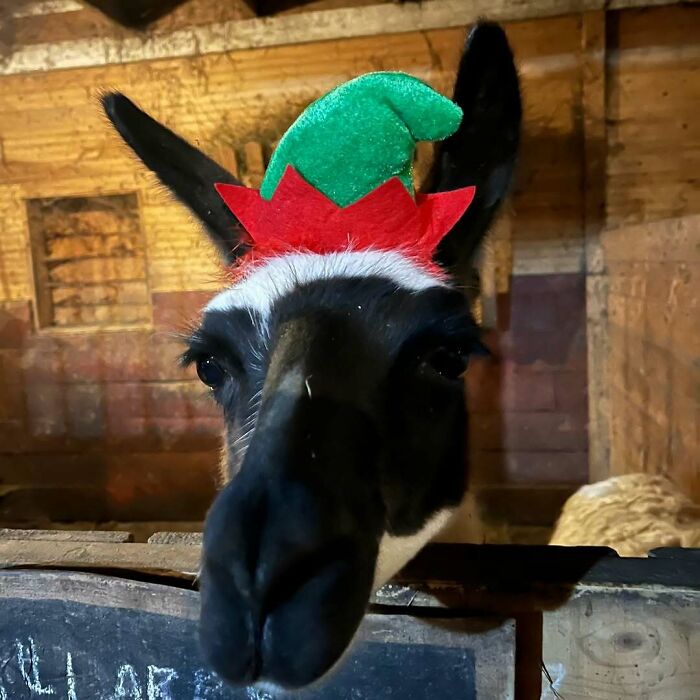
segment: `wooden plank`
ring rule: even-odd
[[[145,572],[161,575],[191,578],[195,577],[199,569],[200,547],[182,544],[176,545],[167,545],[132,543],[124,544],[110,544],[102,542],[87,542],[77,545],[73,542],[11,541],[0,541],[0,569],[20,568],[24,567],[78,569],[106,569]]]
[[[7,75],[37,71],[93,66],[101,66],[117,63],[199,55],[239,50],[354,37],[427,30],[468,25],[485,16],[494,21],[510,21],[558,16],[605,9],[609,4],[607,0],[535,0],[529,3],[518,0],[475,0],[467,4],[460,0],[432,0],[417,4],[386,4],[356,8],[346,8],[226,22],[183,29],[158,37],[97,38],[31,45],[19,48],[0,62],[0,74]],[[671,0],[619,0],[625,8],[676,3]]]
[[[426,591],[441,589],[442,584],[448,584],[463,601],[479,600],[478,608],[496,604],[505,595],[520,597],[524,593],[542,589],[543,597],[531,596],[528,611],[537,610],[554,596],[567,598],[574,585],[621,586],[676,586],[700,591],[700,562],[653,559],[618,558],[612,549],[604,547],[561,547],[545,546],[433,544],[424,549],[406,568],[396,581],[405,586],[425,586]],[[159,575],[193,578],[199,569],[200,546],[195,544],[161,544],[88,542],[84,543],[28,541],[0,541],[0,569],[47,568],[148,572]],[[385,597],[379,596],[376,602],[389,602]],[[440,604],[438,594],[432,605]]]
[[[13,10],[11,15],[13,19],[18,19],[28,17],[39,16],[58,13],[69,13],[79,11],[83,9],[82,3],[77,0],[34,0],[32,1],[23,3],[19,9]]]
[[[506,213],[499,216],[491,228],[485,243],[481,246],[479,268],[480,294],[479,299],[481,310],[481,316],[478,321],[482,327],[494,329],[498,327],[498,295],[507,293],[510,285],[510,278],[513,268],[512,217]]]
[[[700,306],[698,283],[700,279],[700,215],[603,231],[601,239],[606,271],[596,282],[589,280],[589,290],[599,290],[601,299],[589,294],[589,315],[595,312],[599,302],[596,325],[589,325],[591,371],[591,474],[597,478],[641,471],[669,476],[692,500],[700,497],[700,467],[697,457],[700,441],[698,418],[700,407],[700,371],[696,362],[700,348],[700,327],[697,322]],[[597,443],[604,430],[596,422],[602,421],[603,413],[607,422],[605,429],[609,470],[594,472]]]
[[[0,541],[11,540],[65,542],[77,542],[128,543],[132,541],[132,536],[129,532],[87,530],[40,530],[14,529],[2,528],[0,532]]]
[[[581,117],[583,140],[583,223],[586,251],[586,271],[602,271],[602,258],[600,250],[599,235],[605,223],[606,165],[607,134],[606,127],[606,12],[596,11],[582,14],[581,49]]]
[[[657,222],[608,229],[605,233],[603,243],[605,260],[607,265],[619,262],[632,263],[636,262],[658,264],[669,263],[700,263],[700,215],[694,215]]]
[[[610,399],[609,391],[610,381],[610,337],[608,313],[609,279],[602,275],[590,275],[586,280],[587,351],[588,391],[589,479],[591,483],[604,480],[611,475],[610,455],[612,435]]]
[[[258,691],[226,688],[206,670],[198,646],[196,630],[200,599],[196,592],[169,586],[67,572],[0,572],[0,593],[3,615],[0,625],[0,657],[4,661],[0,697],[28,700],[41,688],[45,694],[72,697],[124,697],[124,678],[139,688],[150,688],[147,698],[245,700]],[[352,697],[361,700],[374,700],[389,693],[398,698],[438,697],[444,700],[513,700],[514,626],[512,620],[480,618],[422,619],[408,615],[396,606],[387,614],[368,614],[346,659],[326,681],[302,693],[285,694],[289,699],[327,700]],[[23,658],[31,659],[32,671],[27,673]]]
[[[173,544],[196,545],[201,546],[203,536],[201,532],[156,532],[148,538],[148,544],[159,544],[166,545]]]
[[[256,188],[260,187],[265,171],[265,164],[263,148],[261,143],[253,141],[244,144],[243,149],[245,168],[241,175],[243,182],[246,186]]]
[[[700,696],[700,669],[698,662],[700,631],[700,593],[668,590],[612,590],[607,592],[583,588],[561,609],[544,615],[542,661],[552,681],[542,682],[545,689],[542,699],[588,700],[592,698],[653,698],[657,700],[694,700]]]
[[[666,586],[700,591],[700,562],[618,557],[612,549],[605,547],[582,547],[432,544],[425,548],[404,569],[396,582],[409,586],[426,581],[438,591],[442,583],[460,586],[462,590],[486,590],[482,600],[508,592],[514,594],[526,591],[536,597],[537,591],[550,588],[556,592],[568,587],[567,597],[576,585],[611,587],[629,586],[642,587]],[[538,609],[532,605],[529,610]]]
[[[48,532],[84,532],[96,531],[100,533],[105,532],[115,532],[129,537],[128,542],[135,542],[146,543],[154,533],[175,533],[190,534],[201,533],[203,526],[202,521],[114,521],[107,523],[88,521],[76,521],[69,523],[54,523]],[[46,524],[46,518],[39,522],[27,524],[8,523],[7,528],[23,529],[28,526],[32,528],[29,532],[34,532]]]
[[[97,36],[124,37],[142,29],[135,30],[119,24],[87,3],[80,3],[73,0],[52,0],[26,4],[13,15],[12,37],[14,45],[22,45],[72,40]],[[225,4],[214,0],[190,0],[186,3],[181,3],[167,14],[147,23],[146,32],[160,34],[198,24],[209,24],[252,17],[256,14],[251,8],[252,0],[229,0]]]
[[[700,213],[700,190],[695,176],[700,166],[700,125],[696,117],[700,107],[700,82],[697,77],[700,66],[700,38],[697,6],[678,6],[659,11],[618,13],[609,16],[608,49],[608,98],[607,102],[608,150],[607,225],[613,227]]]

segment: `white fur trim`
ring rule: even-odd
[[[443,530],[457,511],[457,508],[446,508],[434,514],[419,531],[407,536],[395,536],[385,533],[380,541],[378,558],[375,570],[374,589],[378,589],[391,578],[429,542]]]
[[[398,287],[412,291],[421,291],[434,286],[445,286],[444,282],[398,251],[349,251],[324,255],[309,253],[295,253],[270,259],[237,284],[214,297],[206,307],[204,311],[221,311],[244,308],[258,313],[264,318],[268,315],[274,303],[300,285],[319,280],[376,276],[385,278],[395,283]]]

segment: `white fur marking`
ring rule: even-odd
[[[456,508],[446,508],[435,513],[424,525],[419,531],[408,536],[393,536],[385,533],[380,541],[379,552],[375,571],[374,586],[375,590],[380,587],[392,577],[447,525],[457,510]]]
[[[272,258],[235,285],[213,298],[206,307],[204,311],[222,311],[245,308],[258,313],[262,318],[266,317],[277,300],[299,286],[310,282],[335,278],[349,278],[375,276],[386,278],[401,288],[416,292],[437,286],[444,286],[444,282],[401,253],[394,251],[351,251],[324,255],[309,253],[295,253],[281,257]]]

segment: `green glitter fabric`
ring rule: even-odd
[[[416,141],[443,140],[456,131],[462,118],[461,108],[415,77],[397,72],[378,72],[364,75],[341,85],[311,104],[285,133],[271,159],[260,190],[261,197],[270,200],[287,166],[292,165],[303,178],[341,207],[349,206],[393,177],[398,177],[409,192],[413,194],[412,165]]]

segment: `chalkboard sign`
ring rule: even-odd
[[[511,622],[461,619],[423,619],[400,613],[367,615],[353,648],[334,673],[320,684],[302,692],[275,694],[253,688],[231,690],[205,668],[200,656],[196,635],[198,593],[174,587],[95,575],[64,572],[18,571],[0,573],[0,700],[32,700],[43,697],[71,700],[265,700],[276,697],[292,700],[379,700],[383,698],[459,700],[508,700],[512,698],[514,638]]]

